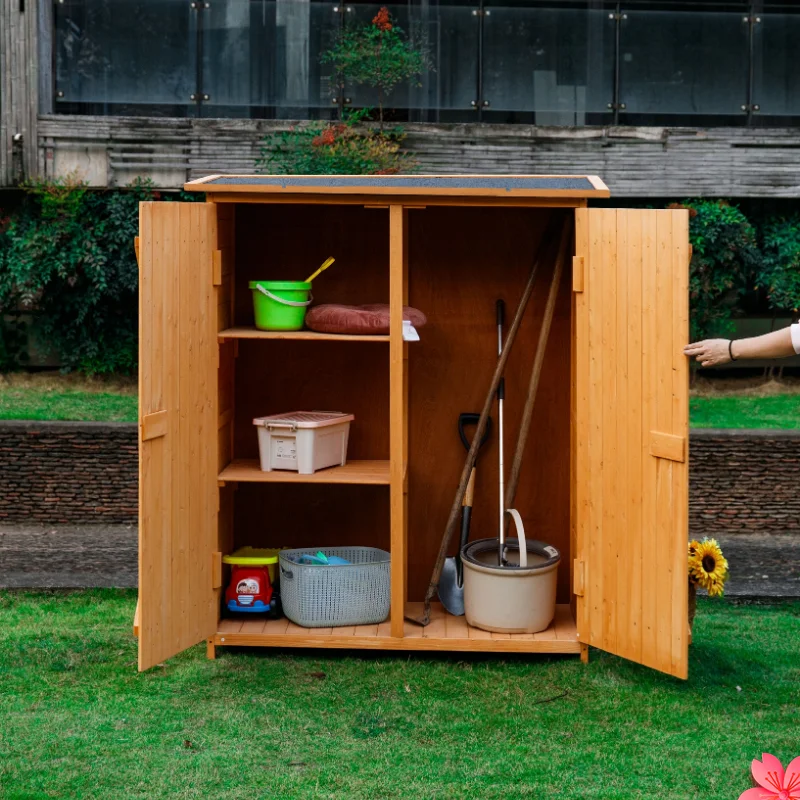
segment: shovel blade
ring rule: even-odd
[[[459,585],[457,565],[455,557],[447,557],[444,563],[439,583],[438,590],[439,598],[446,611],[455,616],[463,616],[465,612],[464,607],[464,596],[463,585]]]

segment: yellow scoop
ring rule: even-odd
[[[325,270],[332,264],[334,263],[335,259],[334,257],[328,257],[323,263],[311,276],[306,279],[305,283],[310,283]]]

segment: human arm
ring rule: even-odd
[[[684,354],[696,360],[704,367],[725,365],[730,362],[732,352],[733,360],[748,359],[771,359],[788,357],[800,353],[800,324],[788,327],[759,336],[735,340],[721,339],[711,339],[699,341],[688,345],[684,348]]]

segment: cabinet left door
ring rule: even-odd
[[[218,619],[217,594],[212,587],[212,561],[217,539],[218,486],[217,481],[217,290],[213,284],[213,264],[217,238],[217,206],[208,203],[146,202],[140,203],[139,406],[140,451],[139,466],[139,671],[147,669],[214,634]]]

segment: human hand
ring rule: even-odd
[[[727,339],[709,339],[689,344],[684,349],[684,355],[694,358],[698,362],[704,367],[718,366],[726,364],[731,361],[729,349],[730,341]]]

